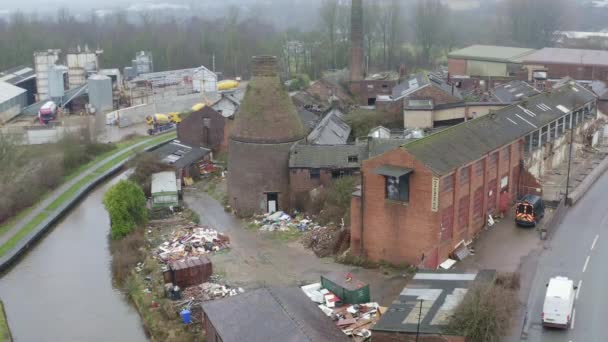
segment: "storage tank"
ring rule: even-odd
[[[34,53],[34,68],[36,75],[36,82],[38,101],[49,99],[49,69],[58,61],[61,50],[57,49],[51,49],[44,51],[38,51]]]
[[[98,74],[94,74],[88,78],[89,99],[89,103],[95,108],[96,112],[100,112],[109,111],[113,110],[112,82],[110,77]]]

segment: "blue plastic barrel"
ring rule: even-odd
[[[185,309],[180,312],[180,313],[182,320],[184,324],[190,324],[191,322],[191,314],[190,310],[186,309]]]

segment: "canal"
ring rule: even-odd
[[[4,301],[10,327],[16,342],[43,341],[147,341],[139,316],[122,294],[112,286],[110,265],[111,259],[109,250],[108,235],[110,229],[108,216],[102,204],[103,195],[110,186],[126,176],[122,174],[94,190],[61,221],[10,270],[0,280],[0,297]]]

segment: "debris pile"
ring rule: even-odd
[[[319,257],[327,257],[331,255],[338,254],[347,249],[349,240],[348,235],[348,230],[333,226],[327,226],[305,232],[302,239],[302,242],[305,247],[312,249],[315,254]]]
[[[301,232],[322,228],[323,227],[315,223],[309,218],[303,218],[299,215],[294,218],[282,211],[278,211],[271,214],[265,214],[257,217],[253,222],[255,225],[259,226],[259,230],[264,232],[283,231],[287,231],[292,229],[296,229]]]
[[[245,292],[243,288],[232,287],[226,283],[222,283],[220,279],[216,276],[212,276],[210,282],[206,282],[199,285],[193,286],[183,289],[180,294],[181,300],[175,300],[173,303],[176,308],[185,308],[192,311],[192,317],[202,317],[201,306],[202,302],[235,296]]]
[[[347,335],[352,337],[356,341],[363,341],[367,339],[371,336],[371,328],[380,319],[381,315],[386,309],[379,306],[378,303],[373,302],[360,304],[347,304],[343,305],[340,298],[326,289],[322,288],[321,282],[303,286],[300,288],[313,302],[317,303],[320,310],[334,321],[337,326]]]
[[[213,229],[206,227],[201,227],[194,225],[187,225],[176,228],[171,235],[170,240],[163,243],[157,248],[157,254],[160,260],[165,263],[180,260],[189,257],[202,255],[213,252],[229,248],[229,240],[228,236],[222,234]]]

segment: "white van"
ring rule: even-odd
[[[567,329],[570,325],[572,317],[576,288],[573,281],[565,277],[558,276],[558,277],[551,278],[547,286],[547,290],[543,307],[542,318],[542,322],[543,326]]]

